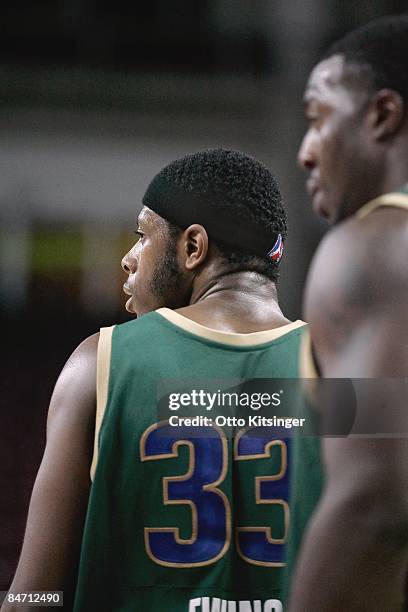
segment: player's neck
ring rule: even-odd
[[[401,158],[394,162],[394,156],[390,153],[386,161],[384,161],[384,167],[382,171],[378,171],[369,184],[369,188],[364,186],[359,195],[356,199],[353,206],[349,206],[342,218],[354,215],[357,211],[368,203],[383,195],[393,192],[399,192],[408,182],[408,165],[405,161],[408,157],[408,149],[406,153],[406,158]]]
[[[231,298],[238,299],[248,299],[273,300],[277,302],[277,291],[275,282],[268,278],[256,272],[248,271],[239,271],[235,272],[222,272],[207,278],[204,274],[194,285],[190,301],[191,305],[211,299],[224,299],[228,302]]]
[[[239,272],[219,277],[207,283],[202,283],[194,288],[189,307],[178,309],[179,313],[203,325],[224,331],[240,333],[249,333],[279,327],[290,322],[281,312],[278,302],[276,286],[274,282],[256,273],[246,272]]]
[[[404,146],[397,147],[389,152],[386,169],[383,181],[380,195],[391,192],[395,192],[408,183],[408,165],[407,161],[408,157],[408,140],[406,136],[404,142],[401,144]]]

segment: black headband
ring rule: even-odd
[[[282,236],[267,229],[263,224],[251,219],[237,216],[239,209],[235,209],[231,215],[232,206],[225,206],[225,197],[218,193],[199,194],[186,191],[179,186],[166,181],[160,175],[156,175],[150,184],[143,198],[143,204],[165,219],[183,229],[193,224],[200,224],[205,228],[210,238],[214,240],[220,248],[224,246],[231,250],[266,257],[278,263],[282,255],[283,247]]]

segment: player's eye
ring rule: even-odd
[[[140,238],[139,239],[143,238],[144,234],[145,233],[141,232],[138,228],[138,230],[135,230],[134,233],[136,235]]]

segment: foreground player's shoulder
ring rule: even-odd
[[[323,240],[316,253],[309,274],[306,295],[306,318],[310,321],[316,310],[320,313],[326,309],[343,317],[358,316],[363,313],[367,314],[367,309],[374,310],[391,299],[395,301],[396,294],[408,291],[408,273],[406,263],[406,257],[408,246],[408,215],[406,211],[398,210],[379,210],[363,219],[352,218],[344,222],[329,232]]]
[[[374,337],[381,340],[382,347],[397,342],[407,325],[406,303],[408,298],[408,271],[405,263],[408,241],[408,216],[405,210],[379,210],[362,219],[351,218],[329,232],[318,248],[310,270],[305,293],[305,313],[310,325],[315,353],[325,375],[333,369],[325,367],[337,361],[344,355],[344,365],[351,364],[350,353],[358,340],[360,347],[367,346],[368,337],[372,346]],[[388,337],[388,344],[383,341]]]

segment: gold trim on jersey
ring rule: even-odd
[[[97,401],[95,425],[94,446],[93,456],[90,473],[92,482],[93,481],[96,469],[98,459],[99,443],[99,435],[107,403],[108,395],[109,379],[112,341],[112,334],[115,326],[101,328],[99,338],[97,354],[97,369],[96,392]]]
[[[207,327],[196,322],[168,308],[161,308],[155,311],[173,324],[196,336],[209,340],[224,344],[235,346],[254,346],[264,344],[275,340],[288,333],[307,324],[300,320],[273,329],[256,332],[246,333],[235,333],[222,331]]]
[[[305,330],[304,334],[302,336],[300,344],[300,377],[303,379],[309,379],[320,378],[314,361],[310,332],[309,330]]]
[[[358,218],[364,218],[375,210],[381,207],[388,206],[392,207],[408,209],[408,195],[400,192],[391,192],[378,197],[370,201],[357,211],[355,215]]]

